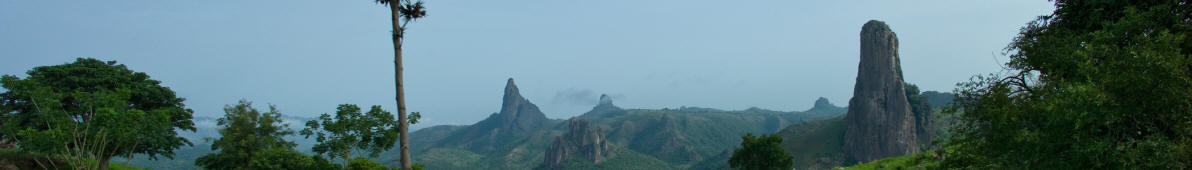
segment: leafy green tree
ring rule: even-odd
[[[311,156],[300,153],[292,149],[272,148],[270,149],[260,150],[249,162],[247,169],[263,169],[286,170],[331,170],[340,169],[339,166],[319,156]]]
[[[299,132],[307,138],[314,136],[318,143],[312,148],[317,154],[329,156],[331,159],[340,158],[347,162],[359,155],[366,154],[370,157],[377,157],[382,151],[392,148],[398,137],[397,127],[401,124],[396,121],[391,113],[376,105],[372,106],[367,113],[362,113],[360,108],[356,105],[350,104],[342,104],[337,107],[337,113],[333,116],[325,113],[315,120],[306,121],[306,128]]]
[[[389,168],[382,164],[375,162],[365,158],[357,158],[351,159],[350,164],[343,169],[347,170],[388,170]]]
[[[781,144],[783,139],[778,134],[766,134],[756,137],[749,133],[742,137],[742,142],[740,148],[735,149],[729,161],[729,163],[732,168],[748,170],[788,170],[793,168],[793,157],[782,148]]]
[[[1192,4],[1185,0],[1127,1],[1091,1],[1055,0],[1056,9],[1052,14],[1041,17],[1024,27],[1007,49],[1010,59],[1005,73],[976,77],[970,82],[960,84],[955,102],[958,107],[948,109],[960,119],[952,130],[953,134],[945,146],[944,166],[986,169],[1047,169],[1059,167],[1074,169],[1192,169],[1192,80]]]
[[[284,124],[280,111],[271,104],[269,112],[262,112],[252,107],[252,103],[242,99],[236,106],[225,106],[225,115],[217,120],[221,137],[214,140],[211,146],[211,150],[218,150],[218,152],[200,157],[196,160],[196,164],[207,169],[291,169],[322,168],[331,163],[323,159],[304,155],[293,150],[295,143],[284,139],[285,136],[294,134],[294,131],[287,128],[288,124]]]
[[[8,91],[0,94],[0,134],[7,141],[12,141],[21,149],[38,153],[63,156],[73,162],[93,162],[86,165],[74,165],[108,170],[108,162],[113,157],[120,156],[129,157],[133,154],[144,154],[155,160],[160,155],[171,159],[175,149],[193,144],[178,135],[175,130],[195,130],[192,120],[193,111],[185,107],[183,98],[177,97],[174,92],[142,72],[135,72],[114,61],[102,61],[91,58],[79,58],[75,62],[60,65],[36,67],[27,72],[28,76],[23,79],[10,75],[5,75],[0,79],[0,83]]]
[[[398,129],[400,137],[400,162],[403,170],[411,170],[412,166],[412,158],[409,151],[408,132],[406,109],[404,94],[402,59],[402,44],[407,26],[410,22],[423,17],[427,15],[425,8],[421,0],[376,0],[376,3],[390,6],[393,33],[392,37],[394,44],[395,55],[394,59],[395,67],[395,80],[396,98],[398,110],[398,119],[399,125]]]

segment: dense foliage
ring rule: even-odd
[[[954,111],[959,119],[947,146],[944,166],[1001,169],[1045,169],[1059,167],[1078,169],[1192,169],[1192,48],[1192,4],[1184,0],[1130,1],[1087,1],[1057,0],[1055,13],[1042,17],[1027,25],[1007,48],[1010,59],[1006,75],[977,76],[972,83],[961,83]]]
[[[316,153],[334,158],[340,158],[348,161],[365,153],[370,157],[377,157],[381,152],[392,148],[398,137],[397,127],[399,123],[391,113],[376,105],[372,106],[367,113],[362,113],[358,106],[351,104],[342,104],[337,107],[337,111],[333,118],[330,114],[323,114],[317,119],[306,122],[307,127],[300,132],[306,138],[314,136],[318,143],[312,148]]]
[[[159,156],[172,157],[176,148],[192,144],[187,140],[179,136],[175,130],[195,130],[191,111],[182,103],[185,99],[176,97],[174,92],[146,74],[130,70],[124,65],[111,61],[106,62],[89,58],[79,58],[75,62],[61,65],[35,67],[27,73],[25,80],[8,74],[0,78],[0,83],[8,91],[0,94],[0,135],[6,141],[14,141],[20,149],[37,153],[56,156],[74,163],[83,163],[87,165],[73,165],[106,169],[108,160],[117,156],[129,157],[133,154],[144,154],[152,158]]]
[[[340,169],[340,166],[333,163],[319,156],[312,156],[300,153],[292,149],[276,148],[267,149],[258,151],[250,160],[247,169],[265,169],[288,170],[331,170]]]
[[[928,102],[929,98],[921,93],[917,85],[906,83],[904,87],[905,95],[910,106],[916,123],[916,133],[917,143],[924,149],[934,148],[932,142],[937,132],[937,128],[935,122],[934,124],[935,118],[932,105]]]
[[[339,169],[325,159],[305,155],[297,152],[293,148],[296,144],[283,138],[288,135],[292,135],[294,131],[288,128],[281,118],[281,113],[276,107],[271,105],[269,112],[261,112],[252,107],[252,103],[242,99],[236,106],[225,106],[225,116],[218,119],[219,132],[221,136],[212,143],[211,149],[219,152],[199,157],[195,163],[207,169]]]
[[[793,168],[793,159],[791,155],[787,153],[781,145],[783,138],[776,134],[765,134],[756,137],[749,133],[742,137],[741,147],[734,150],[732,156],[729,160],[729,165],[734,168],[746,170],[784,170]]]

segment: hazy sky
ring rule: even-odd
[[[845,105],[852,94],[859,55],[859,30],[868,19],[884,20],[899,37],[902,67],[907,81],[927,90],[947,91],[976,74],[996,72],[1005,60],[1002,50],[1024,24],[1055,9],[1047,0],[958,1],[954,0],[908,1],[807,1],[773,0],[722,1],[670,0],[534,0],[512,1],[476,0],[426,0],[429,16],[410,25],[405,49],[408,110],[423,112],[423,123],[414,128],[438,124],[472,124],[499,110],[505,79],[514,77],[523,95],[543,109],[549,118],[565,118],[578,115],[592,108],[602,92],[615,96],[617,105],[629,108],[672,108],[694,106],[734,110],[756,107],[785,111],[808,109],[817,97],[826,97],[838,105]],[[142,0],[62,1],[0,0],[0,74],[24,76],[31,67],[68,63],[81,56],[123,62],[133,70],[147,73],[178,93],[199,116],[221,116],[223,106],[243,98],[256,102],[259,109],[272,102],[288,115],[307,116],[333,112],[337,104],[379,105],[395,111],[389,9],[370,0],[290,0],[286,1],[242,0],[170,1]]]

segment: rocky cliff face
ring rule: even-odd
[[[848,111],[845,119],[846,125],[844,147],[845,154],[850,161],[866,162],[888,157],[915,153],[919,150],[916,138],[916,121],[906,97],[898,52],[898,38],[883,21],[869,21],[864,25],[860,34],[861,50],[859,69],[853,96],[849,103]]]
[[[575,157],[581,157],[596,164],[600,164],[608,152],[609,147],[605,137],[603,129],[589,125],[588,121],[574,118],[569,120],[569,128],[567,132],[561,136],[557,137],[545,153],[544,162],[540,165],[540,169],[562,169],[567,161]]]

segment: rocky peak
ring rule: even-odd
[[[507,82],[504,92],[501,111],[496,115],[500,123],[500,128],[505,128],[509,130],[529,130],[539,127],[543,121],[547,120],[547,119],[537,106],[521,96],[517,87],[511,77]]]
[[[504,90],[502,109],[507,108],[511,108],[508,106],[512,106],[517,104],[525,99],[521,96],[518,88],[514,82],[513,78],[509,78],[505,87]]]
[[[606,94],[602,94],[599,99],[598,107],[600,105],[607,105],[612,106],[613,104],[612,98]]]
[[[848,111],[845,120],[846,125],[844,147],[846,157],[852,161],[866,162],[888,157],[916,153],[919,149],[916,141],[915,124],[915,119],[905,94],[898,52],[898,38],[884,22],[872,20],[865,24],[860,32],[861,52],[853,98],[849,102]]]
[[[530,132],[537,130],[546,126],[550,123],[543,112],[541,112],[537,106],[521,96],[513,80],[509,79],[504,90],[505,91],[500,112],[492,114],[487,118],[456,133],[449,137],[453,143],[443,145],[451,145],[466,146],[466,148],[474,152],[489,152],[504,147],[504,144],[517,141],[524,136],[530,135]]]
[[[827,98],[823,97],[819,97],[815,102],[813,108],[811,109],[824,108],[835,108],[838,106],[833,105]]]
[[[539,169],[562,169],[565,163],[574,157],[581,157],[596,164],[601,163],[609,150],[609,147],[602,128],[591,126],[587,120],[573,118],[569,120],[569,127],[568,132],[556,138],[552,145],[546,150],[544,160]]]
[[[602,94],[599,99],[599,103],[591,110],[581,115],[580,117],[586,118],[601,117],[605,116],[609,113],[620,111],[624,110],[616,106],[613,103],[612,97],[611,97],[606,94]]]

